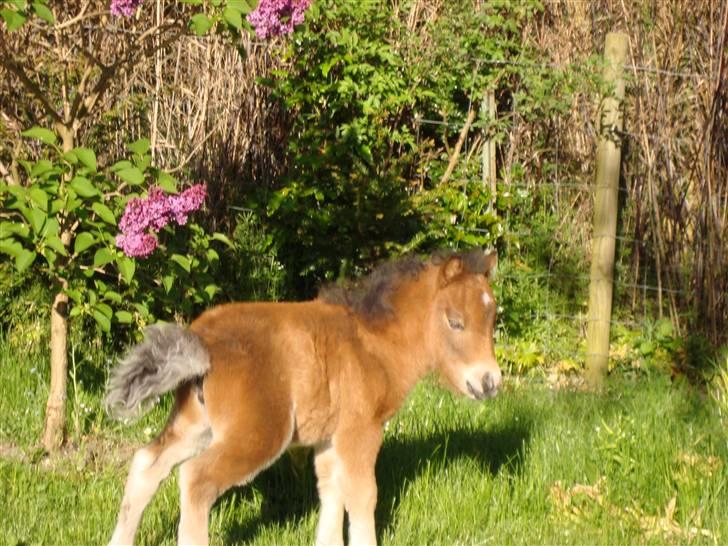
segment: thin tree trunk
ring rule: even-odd
[[[51,370],[51,377],[49,394],[47,403],[43,436],[43,445],[47,452],[57,451],[64,443],[66,431],[66,414],[68,359],[67,355],[68,321],[68,297],[65,291],[68,287],[66,279],[60,279],[57,286],[58,290],[54,298],[51,311],[50,366]],[[56,128],[62,139],[63,151],[68,152],[74,148],[75,138],[75,131],[70,127],[58,124]],[[67,226],[62,225],[61,240],[65,247],[70,246],[71,234]]]
[[[67,318],[68,296],[62,291],[65,286],[61,286],[54,299],[51,312],[51,338],[50,342],[51,356],[51,373],[50,390],[46,408],[45,423],[43,438],[43,447],[50,452],[58,450],[64,442],[66,429],[67,367],[67,346],[68,324]]]

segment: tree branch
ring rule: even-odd
[[[446,183],[449,179],[457,164],[461,149],[464,143],[470,128],[477,114],[477,108],[473,107],[469,112],[465,123],[460,133],[459,137],[449,161],[447,168],[440,181],[440,185]]]
[[[27,91],[31,93],[42,105],[46,113],[53,118],[56,123],[63,123],[64,121],[60,115],[56,111],[36,83],[30,79],[21,66],[11,60],[11,56],[3,47],[3,54],[0,59],[0,64],[9,72],[15,75],[21,82]]]

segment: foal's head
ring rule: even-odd
[[[497,262],[496,253],[486,254],[479,250],[460,255],[454,255],[433,260],[433,265],[439,267],[436,292],[429,330],[428,341],[431,345],[430,349],[436,360],[436,367],[448,384],[458,392],[477,400],[495,396],[501,383],[501,372],[495,358],[493,337],[496,318],[496,303],[488,279]]]

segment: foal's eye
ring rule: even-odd
[[[464,324],[462,320],[458,318],[454,318],[448,317],[448,323],[450,328],[454,330],[464,330]]]

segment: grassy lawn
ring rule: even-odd
[[[377,470],[379,487],[378,528],[382,544],[720,544],[728,540],[728,442],[725,429],[708,401],[692,389],[662,377],[612,380],[608,392],[600,396],[568,389],[554,390],[542,383],[511,378],[504,393],[484,405],[457,398],[428,381],[415,390],[396,418],[389,423]],[[41,431],[47,373],[44,356],[21,355],[0,343],[0,379],[3,385],[0,407],[0,542],[4,544],[99,544],[108,539],[114,524],[131,451],[163,423],[166,413],[163,406],[128,428],[106,420],[97,408],[103,376],[104,355],[92,355],[77,363],[76,390],[71,382],[69,416],[75,442],[62,457],[46,458],[33,446]],[[318,508],[311,466],[300,468],[287,455],[248,486],[230,491],[216,504],[211,517],[211,539],[215,544],[312,544]],[[165,483],[146,512],[138,540],[142,544],[174,544],[179,513],[177,486],[174,475]]]

